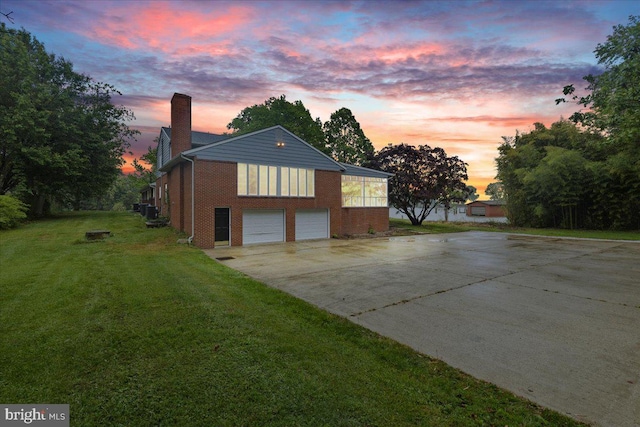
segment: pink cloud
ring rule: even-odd
[[[210,55],[228,54],[232,47],[230,36],[239,29],[243,28],[251,22],[255,14],[250,7],[233,5],[208,11],[189,10],[184,3],[152,2],[129,4],[126,9],[117,6],[106,13],[87,30],[85,36],[104,43],[128,49],[152,49],[168,53],[206,53]]]

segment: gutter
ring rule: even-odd
[[[192,167],[191,174],[191,230],[191,236],[187,239],[189,244],[191,244],[195,234],[195,186],[194,188],[195,180],[195,164],[193,160],[187,157],[181,153],[180,158],[190,162]]]

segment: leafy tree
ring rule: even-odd
[[[599,64],[603,66],[605,71],[599,75],[588,75],[583,78],[588,84],[586,88],[590,93],[585,96],[577,96],[573,85],[565,86],[563,91],[565,95],[572,95],[571,99],[589,110],[576,112],[571,118],[574,122],[579,123],[593,130],[604,131],[608,136],[609,141],[616,145],[638,149],[640,138],[640,16],[630,16],[628,26],[618,25],[613,28],[613,34],[607,37],[607,42],[598,45],[594,51]],[[555,103],[566,102],[565,98],[558,98]]]
[[[395,174],[389,180],[389,203],[405,214],[414,225],[420,225],[437,204],[455,200],[455,191],[466,189],[463,181],[467,179],[466,164],[456,157],[448,157],[443,149],[437,147],[433,149],[427,145],[416,147],[405,144],[387,146],[374,155],[369,166],[373,168]]]
[[[156,147],[149,146],[146,153],[141,156],[140,159],[134,159],[132,163],[136,176],[140,177],[145,183],[152,183],[156,181],[157,165],[157,144]],[[158,143],[158,139],[156,136],[154,142]]]
[[[112,86],[92,81],[90,77],[75,73],[71,63],[46,52],[44,45],[24,30],[17,31],[0,24],[0,194],[14,193],[30,205],[31,215],[39,216],[45,212],[47,204],[53,201],[78,205],[81,199],[95,197],[107,189],[119,174],[123,155],[137,132],[129,129],[125,122],[133,119],[133,114],[123,107],[116,107],[111,102],[111,96],[118,93]]]
[[[324,136],[322,128],[322,124],[319,118],[312,119],[310,112],[299,100],[292,103],[286,100],[285,94],[278,98],[272,97],[266,100],[264,104],[256,105],[243,109],[226,127],[236,134],[242,134],[256,131],[273,126],[280,125],[321,151],[326,152]]]
[[[324,127],[324,131],[327,148],[326,152],[337,161],[354,165],[363,166],[374,153],[374,148],[370,140],[366,137],[359,124],[349,109],[345,108],[341,108],[332,114],[329,121],[325,122]]]
[[[466,202],[468,200],[472,202],[478,199],[479,198],[479,194],[477,192],[477,188],[473,186],[467,185],[465,190],[466,196],[465,200],[462,202]]]
[[[531,133],[518,134],[513,138],[504,138],[497,160],[498,174],[506,202],[507,216],[514,225],[543,227],[556,226],[572,228],[577,227],[604,228],[617,227],[626,222],[628,227],[634,213],[621,216],[615,214],[618,224],[614,224],[611,214],[618,211],[613,200],[607,199],[604,195],[623,194],[623,188],[612,186],[611,171],[605,171],[610,161],[599,147],[606,143],[604,137],[596,133],[578,129],[573,123],[562,120],[547,128],[539,123]],[[624,200],[618,200],[618,204],[626,204]],[[617,169],[624,169],[619,164]]]
[[[501,201],[505,199],[504,190],[503,186],[501,182],[493,182],[488,184],[485,190],[485,194],[489,196],[491,200]]]
[[[590,166],[594,169],[593,213],[590,218],[592,226],[624,228],[640,228],[640,217],[637,213],[640,208],[640,16],[630,16],[628,24],[615,26],[612,33],[603,44],[598,44],[594,52],[599,64],[605,69],[601,74],[585,76],[587,95],[578,96],[573,85],[564,86],[564,95],[570,95],[571,99],[584,109],[571,115],[571,120],[594,132],[601,132],[605,137],[605,142],[596,148],[600,155],[600,162]],[[566,98],[558,98],[555,103],[566,102]]]

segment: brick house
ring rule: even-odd
[[[158,146],[158,164],[159,176],[156,182],[155,200],[161,215],[169,218],[173,227],[190,235],[193,243],[202,248],[272,242],[295,241],[388,230],[389,224],[389,212],[387,200],[387,173],[337,162],[280,126],[276,126],[240,136],[214,134],[191,131],[191,97],[175,93],[171,101],[171,128],[161,128]]]

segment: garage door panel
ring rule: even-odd
[[[284,241],[284,210],[247,210],[243,212],[243,244],[282,242]]]
[[[296,223],[295,232],[296,240],[320,239],[329,237],[329,217],[327,209],[312,209],[308,210],[300,210],[296,211]]]

